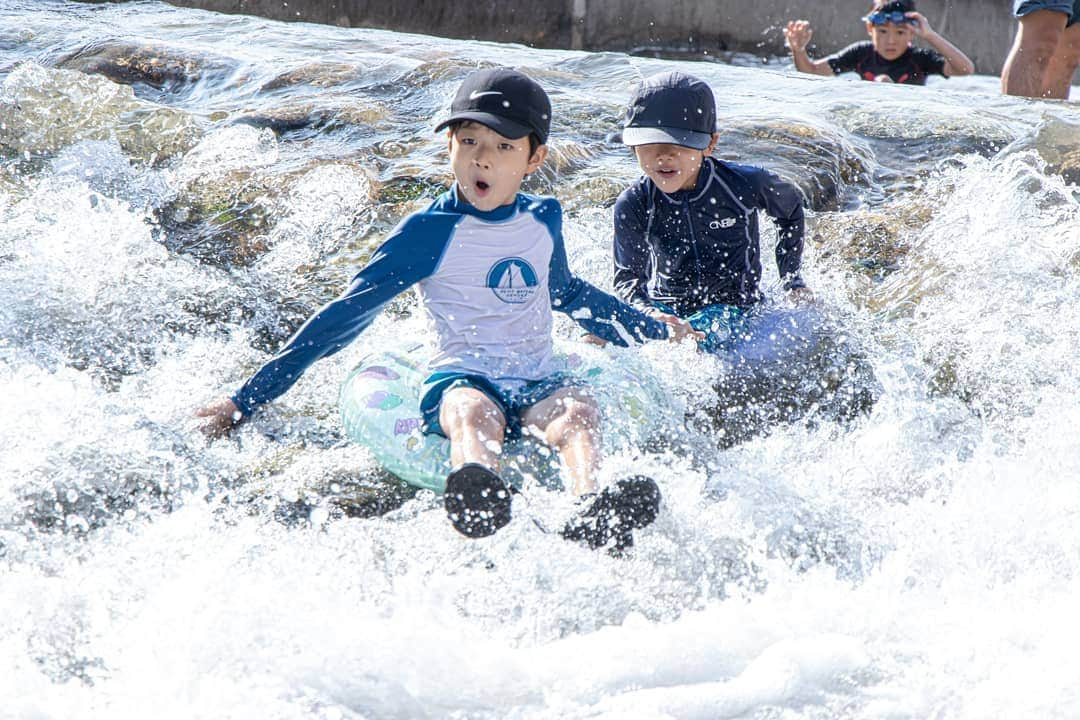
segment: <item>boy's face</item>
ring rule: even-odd
[[[680,190],[692,189],[696,185],[699,172],[705,156],[711,154],[719,135],[714,134],[708,147],[703,150],[698,150],[674,144],[651,144],[634,146],[634,151],[641,169],[663,192],[670,194]]]
[[[512,202],[520,188],[522,180],[541,166],[547,154],[547,145],[541,146],[530,157],[530,144],[528,136],[517,139],[510,139],[479,123],[467,121],[448,133],[449,149],[451,165],[461,193],[465,200],[481,211],[489,211]]]
[[[867,22],[866,27],[875,51],[883,58],[890,61],[898,58],[904,54],[910,46],[914,35],[912,26],[908,23],[897,24],[890,22],[878,25]]]

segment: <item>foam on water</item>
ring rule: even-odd
[[[1073,132],[1066,105],[1001,99],[987,77],[922,90],[826,81],[767,70],[457,42],[371,31],[284,25],[142,3],[93,6],[0,0],[0,49],[0,108],[25,107],[0,129],[0,696],[14,718],[893,718],[1074,717],[1080,707],[1074,612],[1080,566],[1076,439],[1080,201],[1067,173]],[[822,309],[872,372],[876,400],[866,413],[839,419],[821,405],[734,444],[681,420],[707,406],[723,364],[683,346],[600,351],[650,372],[668,395],[665,444],[621,449],[606,461],[605,474],[649,472],[664,488],[664,512],[624,559],[568,544],[549,531],[569,509],[568,497],[529,488],[515,503],[515,520],[494,538],[466,542],[447,524],[438,499],[424,492],[377,518],[343,517],[340,487],[381,479],[371,455],[344,440],[336,408],[338,384],[365,351],[427,336],[412,299],[397,300],[354,345],[312,367],[291,391],[231,439],[207,445],[195,429],[192,410],[235,389],[304,317],[344,285],[380,237],[445,178],[443,139],[429,131],[463,73],[480,61],[522,65],[542,79],[556,99],[559,167],[536,182],[565,201],[570,265],[598,286],[610,289],[610,200],[636,172],[626,153],[603,142],[637,77],[674,66],[704,76],[725,100],[721,112],[739,145],[723,152],[815,178],[801,186],[822,203],[811,218],[805,275]],[[220,59],[176,96],[45,65],[104,34],[134,46]],[[232,119],[324,95],[335,103],[370,101],[382,118],[371,126],[276,132]],[[268,81],[299,67],[314,79],[261,91]],[[573,349],[578,327],[562,317],[555,323],[560,348]],[[766,286],[779,296],[777,274],[766,251]],[[851,383],[858,377],[852,360],[832,372]],[[314,56],[335,72],[323,83]],[[203,235],[175,239],[196,224]]]

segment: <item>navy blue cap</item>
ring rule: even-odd
[[[473,72],[463,80],[451,104],[451,115],[435,128],[437,132],[456,122],[473,121],[484,125],[507,138],[518,139],[534,133],[538,136],[541,144],[546,144],[550,129],[551,105],[547,94],[539,84],[522,73],[508,68],[501,67]]]
[[[652,75],[641,82],[628,108],[620,141],[631,146],[661,143],[679,145],[703,151],[710,142],[716,127],[716,111],[714,97],[710,87],[701,80],[677,71]]]

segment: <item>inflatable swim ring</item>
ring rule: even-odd
[[[373,353],[362,360],[343,383],[339,399],[342,421],[348,437],[369,449],[386,470],[413,486],[441,493],[451,468],[449,442],[445,437],[421,434],[420,392],[427,372],[428,347],[419,346],[407,349]],[[622,444],[639,444],[655,431],[657,417],[663,415],[652,407],[663,400],[664,394],[652,378],[628,365],[615,365],[597,350],[598,362],[588,362],[577,354],[558,357],[557,368],[585,381],[591,395],[598,401],[604,416],[603,436],[606,450]],[[519,483],[528,476],[550,485],[558,485],[558,459],[551,450],[534,440],[524,439],[505,443],[503,454],[503,473],[510,482]]]

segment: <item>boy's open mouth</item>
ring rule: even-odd
[[[480,180],[476,180],[475,187],[481,192],[485,192],[491,187],[487,182]]]

